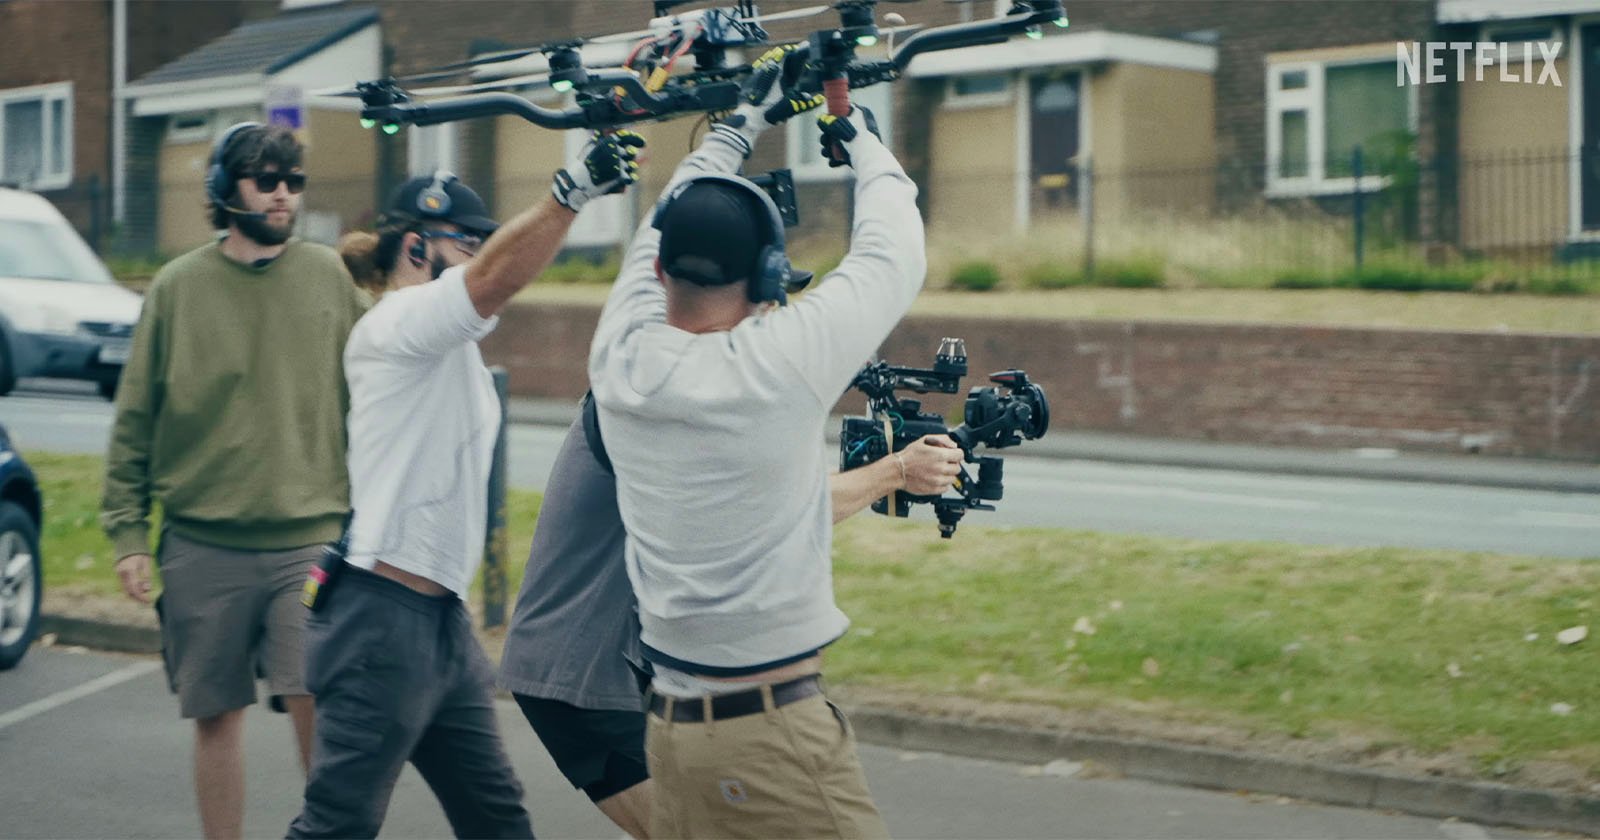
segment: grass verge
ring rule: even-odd
[[[1560,762],[1589,784],[1600,779],[1600,650],[1593,641],[1561,646],[1554,635],[1568,626],[1600,624],[1600,560],[1576,561],[1445,551],[1316,548],[1275,544],[1204,542],[1037,529],[1010,530],[968,525],[956,540],[940,541],[931,525],[861,516],[839,528],[833,549],[838,597],[855,626],[829,653],[829,676],[845,685],[912,693],[923,698],[1025,703],[1063,710],[1115,709],[1133,716],[1311,741],[1359,736],[1366,744],[1470,756],[1478,775],[1508,779],[1529,762]],[[115,596],[108,546],[95,524],[101,466],[97,457],[30,454],[46,496],[46,588]],[[513,491],[510,510],[508,592],[517,591],[539,504],[539,494]]]
[[[1204,322],[1209,323],[1277,323],[1372,328],[1600,334],[1600,297],[1563,298],[1512,294],[1491,296],[1433,292],[1405,293],[1334,289],[1309,290],[1070,288],[1047,290],[1012,290],[999,288],[979,293],[929,289],[920,294],[912,309],[913,315],[1009,318]],[[535,283],[518,296],[518,301],[602,305],[610,287],[591,285],[548,285]]]

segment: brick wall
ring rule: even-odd
[[[959,336],[966,339],[972,373],[965,386],[984,384],[988,372],[1018,366],[1043,385],[1050,399],[1053,430],[1077,429],[1206,440],[1336,447],[1379,447],[1600,461],[1600,337],[1521,335],[1302,327],[913,317],[904,322],[884,345],[882,357],[903,364],[928,365],[941,336]],[[587,305],[523,305],[510,308],[483,348],[489,363],[507,365],[513,394],[574,399],[585,391],[588,345],[599,311]],[[959,397],[928,399],[927,410],[958,412]],[[840,410],[858,411],[861,399],[851,394]]]
[[[66,189],[44,192],[84,234],[92,233],[94,201],[88,186],[96,179],[102,190],[108,186],[109,158],[110,16],[108,3],[57,3],[46,0],[17,0],[0,4],[0,32],[7,33],[0,55],[0,90],[67,81],[73,82],[73,184]]]
[[[73,184],[66,189],[44,192],[87,237],[107,233],[111,208],[112,28],[110,2],[61,2],[57,0],[14,0],[0,4],[0,32],[10,35],[0,53],[0,90],[63,81],[73,81]],[[128,77],[129,81],[223,34],[247,18],[272,14],[280,4],[274,0],[209,0],[205,2],[173,2],[169,0],[132,0],[128,5]],[[149,160],[130,160],[130,170],[148,169]],[[133,148],[148,156],[153,148],[147,143],[132,143]]]

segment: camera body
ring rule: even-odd
[[[949,429],[941,415],[924,412],[921,399],[897,397],[896,390],[908,390],[918,394],[959,392],[961,379],[968,372],[964,341],[958,338],[944,338],[936,352],[933,368],[899,367],[880,362],[864,366],[850,386],[867,394],[869,416],[845,417],[841,431],[841,469],[848,470],[871,463],[906,448],[926,435],[948,434],[962,451],[964,463],[977,465],[975,477],[964,466],[953,487],[954,496],[923,496],[901,493],[875,501],[871,507],[877,513],[891,514],[905,518],[914,503],[933,504],[942,536],[949,539],[966,510],[994,510],[990,502],[1003,498],[1003,460],[996,456],[976,454],[976,447],[1004,448],[1042,437],[1048,429],[1049,411],[1044,392],[1020,370],[1006,370],[989,375],[993,386],[971,388],[964,403],[962,425]]]

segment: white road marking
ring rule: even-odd
[[[161,662],[139,662],[96,678],[73,688],[59,692],[0,715],[0,731],[33,717],[53,710],[79,699],[86,697],[162,668]]]
[[[1516,520],[1523,523],[1551,527],[1584,528],[1600,528],[1600,515],[1569,512],[1534,510],[1519,510],[1516,515]]]
[[[1472,823],[1453,821],[1447,821],[1439,825],[1440,833],[1450,840],[1488,840],[1491,836],[1484,828]]]
[[[1113,495],[1173,498],[1188,501],[1288,510],[1308,511],[1321,509],[1326,506],[1316,501],[1217,492],[1174,487],[1146,486],[1096,482],[1070,481],[1063,489],[1068,492]],[[1024,479],[1016,483],[1029,484],[1037,480]],[[1042,485],[1047,482],[1037,482]]]

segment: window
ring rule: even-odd
[[[12,183],[36,190],[58,189],[70,185],[72,178],[72,83],[57,84],[0,91],[0,182]]]
[[[948,108],[984,107],[1009,104],[1013,97],[1010,85],[1010,74],[1000,73],[950,77],[944,105]]]
[[[830,168],[821,151],[820,132],[813,115],[802,115],[789,121],[787,163],[796,180],[826,180],[843,179],[849,171],[848,167]],[[851,91],[851,101],[872,111],[884,143],[892,149],[893,104],[890,84],[879,84]]]
[[[1564,49],[1563,39],[1551,23],[1516,22],[1496,26],[1486,25],[1481,28],[1479,41],[1498,44],[1493,56],[1497,62],[1513,62],[1520,65],[1523,61],[1525,53],[1530,53],[1536,72],[1543,55],[1537,43],[1558,43],[1556,47],[1547,47],[1559,55]],[[1505,44],[1505,55],[1500,52],[1499,44]],[[1520,75],[1521,67],[1516,67],[1511,71]]]
[[[1404,147],[1403,141],[1411,132],[1415,109],[1413,88],[1395,85],[1393,61],[1279,64],[1268,68],[1267,174],[1268,192],[1283,196],[1379,189],[1385,184],[1380,165]],[[1354,157],[1357,147],[1363,151],[1363,177],[1358,185],[1354,178]]]
[[[452,172],[456,171],[456,130],[454,122],[428,126],[414,126],[409,128],[408,159],[408,171],[412,176],[429,175],[440,169]]]

